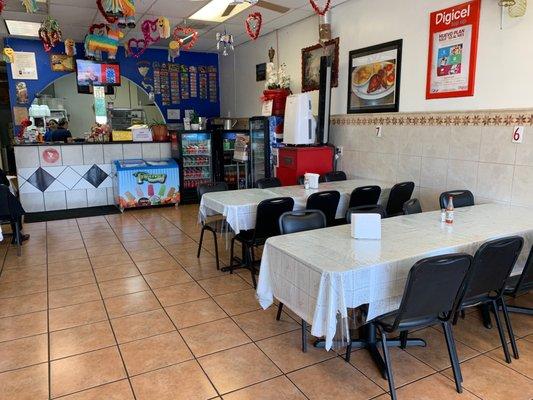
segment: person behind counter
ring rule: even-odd
[[[72,139],[72,135],[70,131],[68,129],[68,123],[67,119],[63,118],[59,121],[57,129],[52,131],[50,141],[53,142],[68,142]]]
[[[54,119],[50,119],[52,120],[47,121],[47,126],[46,131],[44,136],[44,140],[47,142],[51,142],[52,140],[52,135],[53,131],[57,130],[58,126],[58,124],[56,120]]]

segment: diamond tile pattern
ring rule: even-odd
[[[49,173],[42,168],[39,167],[35,172],[35,173],[30,176],[27,181],[38,189],[43,192],[55,181],[55,178]]]
[[[109,175],[97,165],[95,163],[83,176],[83,178],[93,185],[97,189],[102,183]]]

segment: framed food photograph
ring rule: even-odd
[[[336,38],[324,43],[324,45],[318,44],[302,49],[302,92],[306,92],[320,89],[320,61],[322,56],[329,55],[333,57],[332,64],[332,70],[331,87],[338,87],[339,54],[339,38]]]
[[[480,0],[475,0],[431,13],[430,18],[430,27],[426,94],[426,99],[432,99],[474,96],[477,53],[480,17]]]
[[[74,57],[63,54],[50,54],[50,59],[51,67],[52,71],[57,72],[74,72],[75,68]]]
[[[398,112],[400,103],[400,88],[403,39],[351,51],[349,55],[349,69],[347,113],[356,113]]]

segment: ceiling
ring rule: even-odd
[[[282,14],[255,6],[251,7],[220,24],[201,21],[184,20],[210,2],[207,0],[136,0],[136,9],[137,27],[133,29],[126,29],[125,41],[133,37],[142,38],[139,21],[155,19],[160,16],[166,16],[170,21],[172,26],[187,24],[198,28],[199,38],[194,50],[199,51],[216,51],[216,32],[223,32],[225,27],[228,33],[234,34],[235,46],[250,40],[245,29],[244,22],[249,13],[257,11],[261,12],[263,20],[261,35],[263,35],[311,16],[314,12],[308,0],[268,0],[274,3],[291,8],[289,12]],[[48,14],[58,20],[63,33],[63,39],[70,38],[82,42],[91,24],[105,22],[96,5],[96,0],[48,0]],[[43,14],[29,14],[24,12],[20,0],[7,0],[5,8],[1,16],[6,19],[40,22],[43,18]],[[4,23],[0,23],[0,37],[8,36],[7,28]],[[166,47],[168,41],[161,41],[152,47]],[[347,0],[332,0],[332,7]]]

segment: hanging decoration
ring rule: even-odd
[[[136,24],[135,16],[136,10],[134,0],[96,0],[97,6],[100,12],[105,19],[107,23],[112,24],[118,23],[119,28],[135,28]]]
[[[126,55],[131,55],[136,58],[140,57],[150,45],[155,43],[162,39],[166,39],[170,37],[170,21],[165,17],[160,17],[154,20],[146,20],[142,22],[141,31],[143,35],[143,39],[131,38],[126,45]]]
[[[65,54],[68,56],[75,56],[77,52],[76,50],[75,41],[72,39],[67,39],[64,41],[65,49]]]
[[[186,26],[175,26],[172,37],[174,39],[169,43],[168,50],[168,60],[173,62],[180,54],[180,50],[189,51],[195,46],[198,39],[198,32],[194,28]]]
[[[5,6],[5,0],[0,0],[0,14],[2,13]]]
[[[124,33],[118,29],[114,29],[108,25],[104,24],[93,24],[90,28],[88,34],[85,39],[85,52],[86,58],[102,60],[102,52],[107,52],[109,60],[115,60],[120,40],[124,37]]]
[[[168,61],[170,62],[174,62],[176,58],[178,58],[180,54],[180,51],[181,43],[182,42],[173,40],[169,42],[168,49]]]
[[[499,5],[507,9],[509,16],[513,18],[522,17],[526,14],[527,8],[527,0],[500,0]]]
[[[14,62],[15,54],[14,50],[11,47],[7,46],[3,48],[1,60],[7,63],[12,63]]]
[[[97,0],[96,2],[98,10],[99,10],[102,16],[103,16],[107,23],[111,24],[115,24],[118,20],[118,18],[113,16],[109,15],[108,14],[104,8],[103,3],[102,5],[102,0]]]
[[[234,51],[234,38],[232,34],[228,34],[226,30],[226,28],[224,32],[225,33],[218,33],[216,34],[217,44],[217,49],[219,52],[222,46],[223,50],[223,56],[227,56],[228,54],[228,49]]]
[[[43,45],[45,51],[48,52],[58,43],[61,41],[61,36],[62,34],[58,22],[53,17],[47,16],[42,22],[38,33]]]
[[[312,7],[316,14],[320,15],[321,16],[325,15],[329,10],[331,5],[331,0],[326,0],[325,6],[322,8],[320,8],[317,4],[315,0],[309,0]]]
[[[37,0],[22,0],[22,3],[25,8],[27,13],[34,13],[38,11],[38,7]]]
[[[252,13],[247,17],[245,21],[245,25],[247,33],[252,40],[256,40],[259,36],[262,25],[262,17],[261,13],[257,12],[253,12],[255,13]]]

